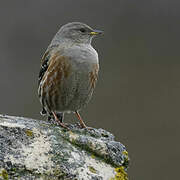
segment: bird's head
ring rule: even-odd
[[[73,23],[64,24],[66,25],[62,26],[56,35],[56,38],[60,40],[61,39],[78,43],[91,43],[92,38],[97,35],[102,34],[102,31],[93,29],[89,26],[83,23],[79,22],[71,22]]]

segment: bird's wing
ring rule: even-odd
[[[53,97],[56,99],[57,99],[59,95],[59,89],[60,89],[62,85],[61,82],[62,82],[67,78],[68,78],[71,73],[71,67],[69,62],[69,58],[61,55],[61,54],[57,49],[56,53],[55,51],[51,52],[47,52],[43,57],[41,69],[39,75],[39,83],[38,94],[42,105],[45,106],[45,101],[48,102],[49,107],[47,108],[51,109],[49,108],[54,104],[52,103]],[[48,95],[48,96],[45,95],[49,94]]]
[[[52,57],[54,55],[50,52],[53,52],[51,51],[58,47],[58,45],[52,45],[54,46],[49,46],[48,48],[42,57],[41,61],[41,65],[38,79],[38,85],[39,85],[48,68]]]
[[[59,76],[61,73],[61,76],[58,77],[61,77],[63,75],[66,78],[69,74],[70,66],[68,57],[62,56],[60,52],[58,51],[52,53],[49,51],[47,51],[44,55],[42,59],[42,62],[39,74],[39,81],[38,79],[39,85],[42,79],[43,81],[43,78],[47,72],[51,73],[48,75],[50,75],[54,74],[54,70],[59,73]]]
[[[38,81],[38,85],[39,85],[46,71],[47,71],[50,59],[50,51],[48,51],[50,50],[46,51],[42,58],[41,62],[40,73],[39,71]]]

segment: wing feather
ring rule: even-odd
[[[41,60],[41,65],[39,74],[38,79],[38,85],[39,85],[48,68],[51,57],[51,53],[53,49],[57,47],[59,45],[56,45],[52,46],[48,47],[48,48],[44,54]]]
[[[54,108],[57,109],[58,105],[58,100],[60,96],[60,92],[63,85],[63,84],[60,83],[62,82],[70,75],[71,71],[70,72],[71,68],[68,57],[61,56],[60,51],[54,52],[49,55],[49,53],[45,54],[44,61],[43,59],[42,66],[42,71],[39,77],[39,88],[38,92],[41,103],[43,107],[48,105],[48,109]],[[47,56],[48,58],[45,57]],[[44,71],[43,69],[44,67]]]

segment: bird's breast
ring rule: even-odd
[[[88,103],[92,95],[93,90],[94,90],[98,75],[99,66],[98,61],[98,57],[96,51],[90,47],[86,48],[79,47],[73,48],[75,47],[68,49],[68,57],[71,71],[69,76],[66,78],[62,84],[61,89],[61,98],[60,103],[64,105],[64,109],[72,110],[76,110],[80,109]]]
[[[95,49],[90,45],[82,44],[84,45],[75,45],[64,49],[64,50],[63,54],[68,57],[73,61],[80,63],[91,64],[98,63],[98,55]]]

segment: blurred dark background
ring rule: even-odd
[[[86,23],[95,28],[105,30],[104,36],[94,39],[93,44],[99,53],[100,63],[100,74],[98,84],[91,102],[86,109],[82,110],[82,115],[86,123],[90,126],[99,128],[103,128],[115,134],[117,140],[126,145],[131,159],[131,165],[128,171],[130,179],[143,180],[161,179],[166,180],[175,179],[179,179],[180,143],[179,144],[180,131],[180,53],[179,49],[180,35],[180,0],[126,0],[112,1],[94,0],[88,1],[80,0],[76,1],[72,0],[47,0],[29,1],[19,0],[13,1],[8,0],[4,1],[0,1],[0,92],[0,112],[4,114],[23,116],[42,119],[39,114],[40,108],[40,104],[37,95],[37,79],[39,71],[40,59],[54,35],[61,26],[67,22],[78,21]],[[67,115],[66,120],[75,123],[77,117]]]

